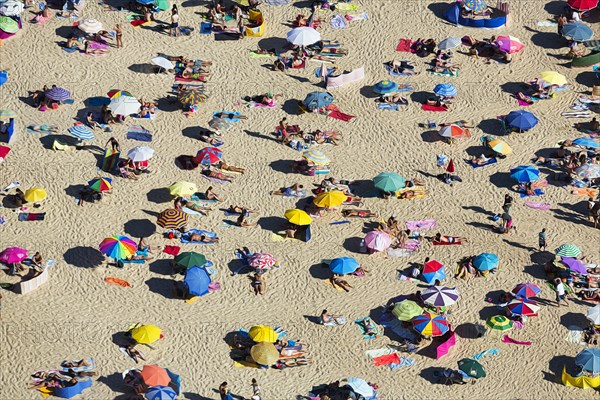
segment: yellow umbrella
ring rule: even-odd
[[[137,343],[142,344],[150,344],[160,339],[161,337],[161,329],[153,325],[141,325],[131,330],[131,336]]]
[[[178,196],[188,196],[193,194],[197,192],[198,190],[195,184],[193,183],[183,181],[179,181],[170,185],[168,189],[171,195]]]
[[[305,211],[297,209],[290,209],[285,212],[284,216],[290,223],[301,226],[309,225],[312,221],[312,219]]]
[[[26,191],[24,195],[26,201],[29,202],[39,202],[43,200],[47,197],[47,193],[45,189],[41,188],[31,188]]]
[[[564,85],[568,82],[567,81],[566,77],[559,73],[554,71],[545,71],[540,73],[540,78],[546,82],[553,85]]]
[[[249,331],[249,337],[256,342],[267,342],[272,343],[276,342],[278,338],[278,334],[274,330],[272,327],[263,325],[257,325],[252,327]]]
[[[496,152],[503,155],[508,155],[512,153],[512,148],[505,142],[498,139],[493,139],[487,143],[490,148]]]
[[[346,202],[347,197],[344,193],[338,190],[332,190],[325,192],[321,193],[315,197],[313,203],[319,207],[328,208],[337,207],[341,205],[345,200]]]
[[[279,356],[279,352],[276,348],[273,343],[265,342],[260,342],[253,346],[250,350],[250,354],[253,360],[257,363],[263,365],[269,366],[274,364],[278,360]]]

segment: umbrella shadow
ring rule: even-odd
[[[491,223],[484,223],[478,222],[472,221],[474,222],[467,222],[466,225],[472,226],[472,227],[481,229],[483,230],[492,231],[495,225]]]
[[[301,114],[301,111],[299,105],[299,101],[295,99],[287,99],[282,105],[282,110],[285,112],[289,115],[297,115]]]
[[[174,198],[170,193],[168,188],[163,187],[161,188],[155,188],[150,190],[147,194],[147,200],[153,203],[160,204],[166,203],[170,203]]]
[[[554,32],[538,32],[526,27],[524,27],[528,30],[535,32],[531,37],[533,44],[539,47],[550,50],[557,50],[567,46],[567,40]]]
[[[547,279],[546,273],[544,269],[544,266],[539,264],[533,264],[535,265],[531,265],[525,266],[523,268],[523,272],[530,275],[531,276],[536,279]]]
[[[182,109],[182,105],[181,104],[177,99],[176,97],[171,96],[167,96],[165,97],[159,98],[157,101],[157,106],[161,111],[168,112],[173,112]]]
[[[372,85],[366,85],[362,87],[361,87],[359,91],[362,96],[368,99],[374,99],[379,97],[380,95],[375,92]]]
[[[498,188],[513,189],[514,181],[508,172],[495,172],[489,176],[489,181]]]
[[[19,96],[18,99],[25,104],[31,107],[35,107],[35,105],[31,96],[34,93],[30,91],[28,96]]]
[[[286,174],[291,174],[296,173],[292,168],[292,166],[293,160],[280,160],[282,159],[271,162],[269,165],[274,171],[279,172]]]
[[[178,283],[172,279],[158,278],[154,277],[150,278],[145,282],[151,292],[158,294],[167,299],[177,299],[175,293],[174,286]]]
[[[128,221],[124,225],[124,232],[129,235],[136,238],[144,238],[149,237],[155,233],[156,233],[156,225],[148,219],[133,219]]]
[[[143,209],[142,211],[146,214],[157,218],[159,216],[159,212],[148,210]]]
[[[479,316],[481,320],[487,321],[490,317],[503,314],[502,310],[501,310],[496,306],[489,306],[482,308],[479,312]]]
[[[79,198],[80,196],[80,192],[87,187],[87,185],[81,184],[72,184],[74,185],[70,185],[66,188],[65,189],[65,193],[69,196],[75,199]]]
[[[227,266],[231,273],[231,275],[235,275],[240,274],[249,273],[252,271],[251,267],[247,264],[245,260],[236,258],[235,258],[228,262]]]
[[[328,279],[332,276],[332,272],[327,264],[323,262],[319,262],[314,264],[309,267],[309,272],[312,277],[319,280],[323,280]]]
[[[490,303],[497,304],[501,303],[500,298],[505,292],[504,290],[493,290],[488,292],[487,292],[485,296],[486,299],[490,299]]]
[[[83,36],[84,34],[76,28],[71,26],[62,26],[57,28],[56,27],[55,34],[58,36],[65,39],[68,39],[75,34],[80,34],[80,36]]]
[[[182,170],[192,170],[197,168],[198,164],[194,162],[194,156],[190,155],[181,155],[177,157],[176,157],[174,161],[176,167],[177,167]]]
[[[428,143],[432,143],[444,141],[444,139],[439,135],[437,130],[431,130],[421,133],[421,135],[422,141]]]
[[[590,322],[583,313],[566,312],[568,313],[561,315],[560,320],[560,324],[567,328],[573,326],[584,327],[589,326]]]
[[[439,3],[430,3],[427,7],[436,17],[445,21],[446,21],[445,14],[448,9],[450,6],[450,4],[445,2],[441,2]]]
[[[471,323],[464,323],[455,327],[455,332],[458,337],[465,339],[476,339],[480,338],[484,335],[485,331],[485,327],[481,324]]]
[[[465,151],[470,157],[478,157],[482,154],[483,154],[487,157],[491,157],[492,155],[492,150],[489,148],[485,146],[479,145],[475,145],[477,146],[472,146],[468,147]]]
[[[428,367],[420,371],[419,376],[427,381],[431,384],[435,384],[446,385],[442,378],[445,368],[439,367]]]
[[[258,219],[257,223],[260,228],[264,230],[270,231],[275,233],[283,229],[288,223],[286,219],[281,217],[273,216],[266,216]]]
[[[491,118],[483,120],[478,124],[477,128],[481,130],[484,134],[488,135],[499,136],[503,136],[504,134],[501,123],[495,118]]]
[[[120,399],[131,399],[134,393],[128,394],[129,389],[124,383],[121,373],[117,372],[110,375],[98,377],[97,381],[107,386],[112,392],[121,394],[114,399],[122,398]]]
[[[506,244],[516,248],[525,250],[530,251],[536,251],[537,249],[536,247],[526,246],[520,243],[506,239],[503,239],[503,242],[506,243]]]
[[[201,132],[208,132],[209,130],[204,128],[196,127],[187,127],[182,130],[182,135],[189,138],[198,140]]]
[[[435,95],[433,92],[419,91],[415,91],[410,94],[410,100],[416,103],[425,104],[429,98],[435,97]]]
[[[565,355],[559,355],[561,356],[556,356],[551,359],[548,364],[548,371],[543,371],[545,380],[562,385],[562,372],[564,367],[567,366],[567,371],[574,365],[573,358]]]
[[[506,82],[502,84],[501,83],[500,87],[503,92],[513,95],[520,91],[524,90],[526,86],[523,82]]]
[[[70,146],[76,146],[79,142],[75,137],[68,135],[59,134],[57,135],[53,135],[39,136],[39,140],[43,147],[46,149],[52,150],[54,141],[58,141],[64,143]]]
[[[580,84],[588,87],[592,87],[598,83],[598,78],[596,77],[596,73],[592,71],[586,71],[579,73],[576,77],[576,82]]]
[[[349,237],[344,240],[343,244],[343,248],[349,252],[361,254],[360,249],[363,238],[359,237]]]
[[[175,272],[172,265],[172,260],[168,259],[161,259],[153,261],[149,265],[149,270],[152,272],[160,275],[169,276],[173,275]]]
[[[258,47],[269,50],[274,50],[277,54],[285,52],[289,49],[289,44],[287,40],[283,38],[279,37],[272,37],[260,39],[258,43]]]
[[[64,254],[63,258],[66,263],[80,268],[94,268],[102,264],[105,260],[104,256],[100,251],[95,248],[87,246],[79,246],[68,249]]]
[[[158,73],[160,69],[159,67],[152,64],[144,63],[140,63],[142,64],[133,64],[128,67],[129,70],[133,72],[144,74],[156,74]]]
[[[354,180],[352,185],[350,187],[351,192],[356,195],[362,198],[375,198],[379,197],[379,191],[375,187],[373,182],[370,178],[366,180]]]
[[[269,140],[275,142],[279,144],[279,141],[274,137],[270,135],[266,135],[258,132],[248,131],[250,130],[244,130],[243,132],[252,137],[264,139]]]
[[[110,103],[110,99],[108,97],[98,96],[93,96],[95,97],[90,97],[84,100],[84,105],[89,108],[94,107],[100,107],[104,105],[108,105]]]

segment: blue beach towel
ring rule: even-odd
[[[474,164],[469,161],[471,160],[467,160],[467,163],[473,168],[478,168],[483,167],[488,165],[493,164],[497,162],[497,160],[494,156],[494,158],[490,158],[489,161],[484,164]]]
[[[364,326],[361,324],[367,317],[364,318],[362,318],[355,320],[355,323],[360,330],[363,336],[364,341],[365,340],[370,340],[378,337],[380,333],[378,328],[376,324],[371,320],[372,323],[374,327],[373,331],[377,334],[375,336],[366,334],[366,330]]]
[[[524,192],[525,191],[520,191],[520,196],[521,198],[533,196],[540,196],[544,194],[544,192],[540,189],[538,188],[534,190],[532,195],[529,195]]]
[[[152,133],[148,130],[144,128],[140,125],[133,125],[129,127],[126,138],[129,139],[136,140],[144,142],[152,142]]]
[[[380,104],[378,104],[378,109],[381,110],[399,111],[399,106],[398,104],[382,103]]]
[[[196,233],[194,234],[204,235],[207,237],[214,238],[218,235],[214,232],[206,231],[204,230],[192,229],[182,235],[180,241],[184,244],[204,244],[202,245],[211,244],[215,244],[213,243],[195,242],[191,242],[189,239],[191,235],[192,234]]]
[[[202,34],[211,34],[212,32],[212,23],[210,22],[201,22],[200,24],[200,28],[199,33]]]
[[[232,114],[233,116],[233,118],[228,117],[230,116],[224,117],[218,117],[220,118],[228,120],[234,122],[239,122],[240,120],[240,118],[236,118],[236,116],[240,116],[242,114],[238,111],[216,111],[214,112],[213,113],[213,117],[215,117],[220,114]]]

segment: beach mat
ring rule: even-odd
[[[426,104],[422,104],[422,110],[426,111],[441,112],[448,111],[448,110],[447,106],[441,105],[443,106],[435,106]]]
[[[144,128],[140,125],[133,125],[129,127],[126,138],[129,139],[136,140],[144,142],[152,142],[152,133],[148,130]]]
[[[181,249],[179,246],[172,245],[168,245],[164,247],[163,252],[163,253],[168,254],[173,256],[177,256],[179,253]]]
[[[328,116],[332,118],[347,122],[356,117],[336,110],[333,110],[329,112]]]
[[[18,214],[18,220],[22,222],[27,221],[43,221],[45,218],[46,213],[25,213],[23,212]]]
[[[460,245],[463,243],[460,241],[455,242],[451,243],[445,242],[441,242],[431,241],[432,245],[436,246],[453,245]]]
[[[195,229],[190,229],[190,230],[182,235],[180,241],[185,244],[197,244],[206,245],[215,244],[213,243],[197,242],[193,242],[189,241],[189,239],[190,235],[195,233],[200,235],[204,235],[207,237],[213,238],[217,237],[217,233],[208,231]]]
[[[366,331],[364,327],[361,323],[367,317],[363,318],[362,318],[355,320],[355,323],[361,332],[364,340],[369,340],[373,339],[378,338],[380,334],[378,326],[371,320],[372,323],[374,327],[373,331],[377,334],[375,336],[369,335],[365,333]]]
[[[220,114],[232,114],[233,118],[228,117],[230,116],[223,117],[219,117],[219,118],[231,121],[232,122],[239,122],[240,120],[240,118],[236,118],[236,116],[240,116],[242,114],[238,111],[217,111],[213,112],[213,117],[215,117]]]
[[[543,210],[545,211],[550,209],[551,207],[552,206],[548,203],[540,203],[530,202],[526,202],[524,205],[530,208],[538,210]]]
[[[459,71],[457,70],[453,72],[450,71],[446,72],[439,72],[431,70],[427,71],[432,75],[436,76],[451,77],[458,77],[459,75]]]
[[[413,231],[421,229],[431,229],[437,227],[437,223],[436,220],[432,219],[424,219],[422,220],[408,220],[405,222],[407,229]]]
[[[403,52],[411,52],[411,46],[412,42],[411,40],[407,38],[402,38],[404,39],[401,39],[396,47],[396,51]]]
[[[484,164],[474,164],[469,160],[467,160],[467,162],[473,169],[484,167],[491,164],[497,163],[497,157],[496,159],[495,157],[490,159]]]

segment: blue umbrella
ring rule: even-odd
[[[480,271],[486,271],[491,270],[497,267],[499,263],[499,259],[497,255],[489,253],[483,253],[473,258],[473,266]]]
[[[144,5],[149,5],[154,4],[155,0],[136,0],[137,3]]]
[[[582,137],[574,140],[573,141],[574,144],[585,147],[590,148],[600,148],[600,144],[598,144],[598,142],[591,138],[586,137]]]
[[[515,128],[521,131],[525,131],[530,129],[534,127],[538,123],[538,119],[530,112],[522,110],[517,110],[509,113],[504,119],[505,123],[511,127]]]
[[[315,109],[325,107],[332,103],[334,99],[332,94],[325,92],[310,92],[303,101],[303,103],[307,108],[312,110]]]
[[[463,0],[462,3],[465,8],[465,9],[476,12],[481,12],[486,10],[487,9],[487,5],[484,0]]]
[[[63,88],[55,87],[53,87],[45,92],[46,97],[47,97],[52,100],[59,101],[63,101],[67,100],[71,98],[71,95],[69,91]]]
[[[196,296],[203,296],[209,292],[208,287],[211,282],[210,277],[205,269],[200,267],[195,266],[187,270],[185,275],[184,282],[188,290],[189,294]]]
[[[0,86],[7,82],[8,78],[8,72],[6,71],[0,71]]]
[[[458,91],[456,87],[452,84],[437,84],[434,89],[434,93],[439,96],[448,97],[453,97],[457,95]]]
[[[181,395],[181,378],[179,374],[174,373],[167,368],[165,368],[165,370],[171,379],[171,384],[175,385],[175,390],[179,396],[180,393]]]
[[[540,174],[539,170],[533,167],[529,166],[518,166],[510,171],[511,173],[511,177],[520,182],[524,182],[529,183],[539,179],[539,174]]]
[[[153,386],[148,389],[145,394],[145,398],[149,400],[173,400],[176,398],[177,394],[171,387],[167,386]]]
[[[90,129],[83,125],[76,125],[66,130],[72,135],[81,140],[90,140],[95,138],[94,134]]]
[[[581,366],[583,370],[589,372],[593,375],[600,373],[600,349],[596,348],[588,348],[581,351],[575,358],[575,364]]]
[[[359,263],[353,258],[347,257],[340,257],[332,260],[329,266],[332,272],[336,274],[348,274],[354,272],[359,267]]]
[[[377,93],[381,94],[385,94],[393,92],[397,90],[398,86],[395,82],[387,80],[383,80],[374,85],[373,90]]]
[[[573,22],[564,25],[563,27],[562,36],[569,37],[573,40],[578,42],[583,41],[590,40],[593,36],[593,32],[591,28],[581,23],[577,22]]]
[[[69,399],[76,396],[81,394],[84,390],[92,386],[92,380],[90,379],[77,382],[74,386],[68,386],[63,388],[59,387],[54,388],[53,395],[57,397]]]

